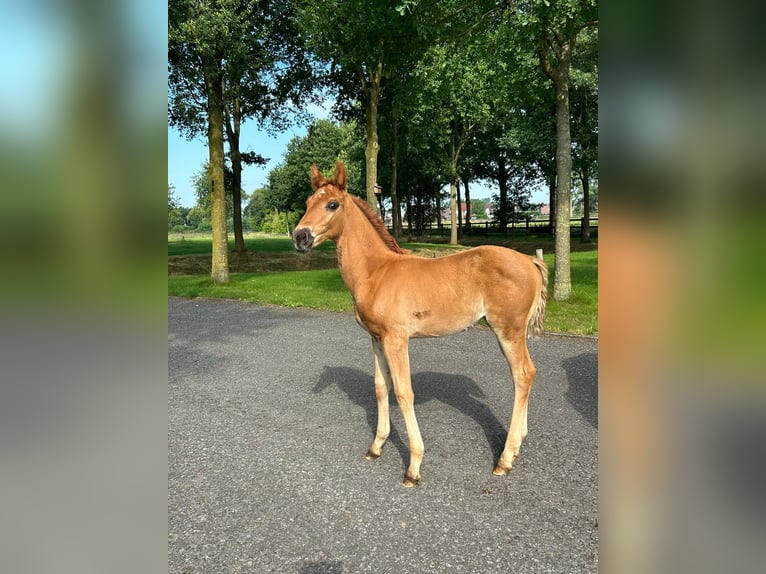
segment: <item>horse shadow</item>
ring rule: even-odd
[[[482,400],[486,395],[475,381],[465,376],[431,372],[412,373],[412,383],[415,396],[415,406],[436,400],[453,408],[474,420],[482,430],[495,460],[499,457],[503,449],[507,435],[507,430],[490,409]],[[325,367],[312,391],[316,394],[334,386],[340,390],[354,403],[364,409],[371,432],[370,441],[374,437],[377,426],[377,402],[375,396],[373,376],[358,369],[347,367]],[[409,459],[409,446],[392,423],[387,444],[393,444],[406,464]],[[389,398],[393,409],[396,401],[392,391]]]
[[[325,561],[311,562],[305,562],[298,571],[297,574],[343,574],[343,562],[334,560],[330,561],[324,560]]]
[[[598,429],[598,382],[597,378],[598,368],[598,354],[594,353],[585,353],[563,360],[563,366],[567,376],[569,387],[565,394],[568,401],[581,416],[592,426]]]

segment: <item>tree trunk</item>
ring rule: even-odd
[[[567,59],[565,68],[562,58],[554,85],[556,100],[556,140],[557,144],[556,161],[556,202],[555,227],[556,231],[555,244],[554,269],[553,299],[557,301],[567,301],[571,295],[570,242],[570,209],[572,160],[571,155],[571,140],[569,118],[568,73],[569,64]]]
[[[539,47],[538,54],[542,70],[552,81],[554,86],[556,118],[556,195],[553,299],[557,301],[567,301],[571,295],[570,242],[570,215],[571,175],[572,165],[568,83],[571,57],[576,39],[576,31],[564,43],[559,42],[560,35],[556,30],[552,30],[548,38],[542,38]],[[554,68],[548,56],[548,46],[559,46],[554,49],[557,60]]]
[[[453,124],[451,132],[450,165],[449,181],[450,185],[450,197],[449,201],[450,211],[450,245],[457,245],[457,204],[457,166],[458,150],[455,141],[455,128]]]
[[[413,222],[413,214],[412,216],[413,208],[412,198],[411,194],[405,195],[405,201],[406,217],[408,225],[408,234],[407,236],[409,242],[412,238]]]
[[[583,198],[583,223],[581,233],[581,243],[590,243],[591,240],[590,235],[589,221],[590,211],[589,186],[589,175],[587,167],[583,166],[582,172]]]
[[[463,180],[466,210],[465,228],[470,231],[471,225],[472,209],[470,196],[469,185],[469,179],[464,176]]]
[[[224,284],[229,282],[226,205],[224,186],[223,103],[223,95],[222,82],[216,66],[210,65],[205,75],[206,86],[208,99],[208,132],[209,164],[208,179],[211,201],[212,247],[211,278],[214,284]]]
[[[402,233],[401,208],[397,190],[398,178],[397,180],[398,172],[397,173],[398,165],[397,160],[398,152],[397,129],[397,119],[395,114],[391,115],[391,135],[392,139],[391,148],[391,188],[390,192],[392,205],[392,229],[394,237],[399,239]]]
[[[377,163],[379,147],[377,120],[377,114],[383,63],[379,62],[374,71],[367,70],[368,77],[364,77],[364,70],[360,71],[363,88],[367,95],[366,121],[367,143],[365,150],[366,168],[366,196],[368,204],[377,212],[378,208],[375,192],[375,185],[377,185]]]
[[[499,191],[498,220],[499,224],[499,228],[504,234],[507,227],[508,221],[508,178],[505,160],[502,156],[497,158],[498,171],[497,176]]]
[[[463,206],[461,198],[460,189],[460,179],[457,175],[455,179],[456,190],[457,208],[458,233],[458,237],[462,238],[463,225],[462,206]]]
[[[416,236],[422,236],[424,227],[424,213],[423,198],[421,193],[418,193],[415,199],[415,224]]]
[[[556,211],[555,207],[556,199],[556,179],[555,175],[551,175],[548,180],[549,192],[549,224],[552,235],[555,237],[555,215]]]
[[[450,180],[450,245],[457,245],[458,241],[457,214],[457,190],[456,177],[452,176]]]
[[[242,226],[241,187],[241,180],[242,166],[241,155],[239,146],[240,130],[240,111],[239,102],[236,97],[233,102],[231,110],[225,110],[225,124],[231,157],[232,162],[233,182],[232,196],[233,198],[233,228],[235,239],[235,251],[239,254],[244,254],[245,248]]]
[[[441,188],[437,185],[434,190],[433,195],[436,204],[437,222],[437,228],[440,236],[441,236],[443,229],[442,211],[441,194]]]

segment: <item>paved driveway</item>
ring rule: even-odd
[[[170,572],[390,573],[471,572],[597,572],[597,343],[591,339],[549,337],[529,342],[538,373],[529,404],[529,435],[509,477],[497,477],[490,474],[502,448],[512,409],[513,393],[509,371],[492,332],[478,327],[447,338],[413,340],[410,347],[417,415],[425,445],[420,487],[406,490],[401,484],[408,459],[406,433],[398,407],[392,406],[392,433],[380,459],[370,462],[363,458],[374,433],[376,416],[370,339],[349,314],[277,308],[230,301],[169,299],[168,410],[168,548]]]

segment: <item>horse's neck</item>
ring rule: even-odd
[[[346,284],[353,294],[362,287],[364,283],[379,266],[397,256],[397,254],[390,250],[375,228],[357,206],[353,205],[347,212],[343,232],[337,243],[337,250],[341,273]]]

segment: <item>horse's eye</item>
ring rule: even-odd
[[[335,200],[331,200],[326,206],[329,211],[336,211],[339,207],[339,203]]]

